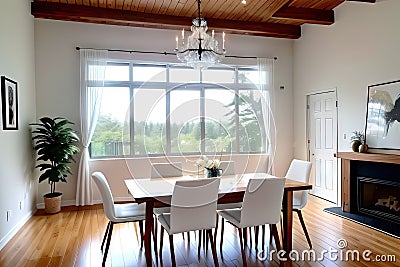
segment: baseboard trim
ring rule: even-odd
[[[133,198],[131,197],[116,197],[115,199],[114,197],[114,202],[129,202],[133,201]],[[101,204],[104,202],[101,200],[93,200],[93,204]]]
[[[0,240],[0,249],[1,251],[14,236],[23,226],[34,214],[37,211],[35,210],[34,210],[25,215],[7,234]]]
[[[61,204],[62,207],[67,206],[74,206],[76,202],[74,201],[76,200],[63,200],[62,199]],[[37,209],[44,209],[45,205],[44,206],[44,202],[40,203],[37,203]]]
[[[69,206],[74,206],[76,205],[76,201],[74,200],[63,200],[61,201],[61,205],[62,207]],[[128,202],[133,200],[133,198],[131,197],[118,197],[114,198],[114,201],[119,202]],[[44,209],[44,203],[38,203],[37,205],[37,209]],[[93,200],[93,205],[97,204],[101,204],[104,202],[101,200]]]

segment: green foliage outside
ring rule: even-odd
[[[263,151],[262,134],[263,125],[261,103],[261,99],[254,96],[254,92],[250,90],[248,94],[242,94],[239,98],[239,140],[236,140],[236,134],[234,101],[225,106],[232,110],[225,115],[228,123],[220,122],[206,121],[205,126],[205,152],[214,153],[225,152],[227,153],[236,151],[236,142],[239,141],[240,152],[258,152]],[[91,157],[130,155],[129,128],[127,124],[114,119],[110,116],[101,116],[97,124],[96,130],[92,139],[91,148]],[[135,121],[134,150],[135,155],[164,154],[166,149],[165,124],[161,123],[147,123],[143,121]],[[200,143],[201,133],[200,122],[190,122],[192,123],[181,124],[173,123],[170,125],[171,133],[171,153],[186,153],[195,152],[200,153]]]

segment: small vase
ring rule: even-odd
[[[219,177],[221,174],[222,170],[214,167],[215,168],[205,168],[205,176],[206,178]]]
[[[359,148],[362,143],[358,140],[353,140],[351,143],[351,147],[354,152],[359,152]]]
[[[359,152],[362,153],[366,153],[368,149],[368,146],[365,144],[361,144],[359,147]]]

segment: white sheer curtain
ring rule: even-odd
[[[259,73],[259,88],[262,94],[262,104],[263,122],[265,130],[266,137],[265,144],[265,148],[269,155],[268,158],[268,168],[267,172],[273,175],[275,171],[274,170],[274,162],[276,143],[276,132],[274,116],[275,112],[275,106],[274,83],[274,59],[257,58],[257,62]]]
[[[81,73],[80,92],[80,105],[81,127],[81,140],[83,148],[79,165],[77,186],[76,193],[76,206],[82,205],[92,205],[92,188],[91,177],[89,171],[89,159],[90,157],[88,148],[92,138],[95,129],[99,114],[105,77],[105,71],[107,63],[108,51],[100,50],[80,49],[80,68]]]

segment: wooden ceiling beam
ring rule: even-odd
[[[191,25],[192,18],[188,17],[146,13],[141,12],[86,6],[74,5],[51,2],[31,2],[31,13],[36,18],[44,18],[60,20],[79,21],[87,21],[95,23],[104,24],[126,25],[142,27],[177,29],[182,29],[182,27],[188,29]],[[301,35],[301,30],[300,26],[287,24],[271,23],[245,22],[233,20],[226,20],[207,18],[207,22],[212,29],[223,30],[228,33],[237,34],[243,34],[272,37],[298,39]]]
[[[309,8],[300,8],[296,7],[284,6],[272,15],[272,18],[285,19],[295,20],[299,20],[303,22],[315,24],[330,25],[334,23],[334,10],[328,10]]]

